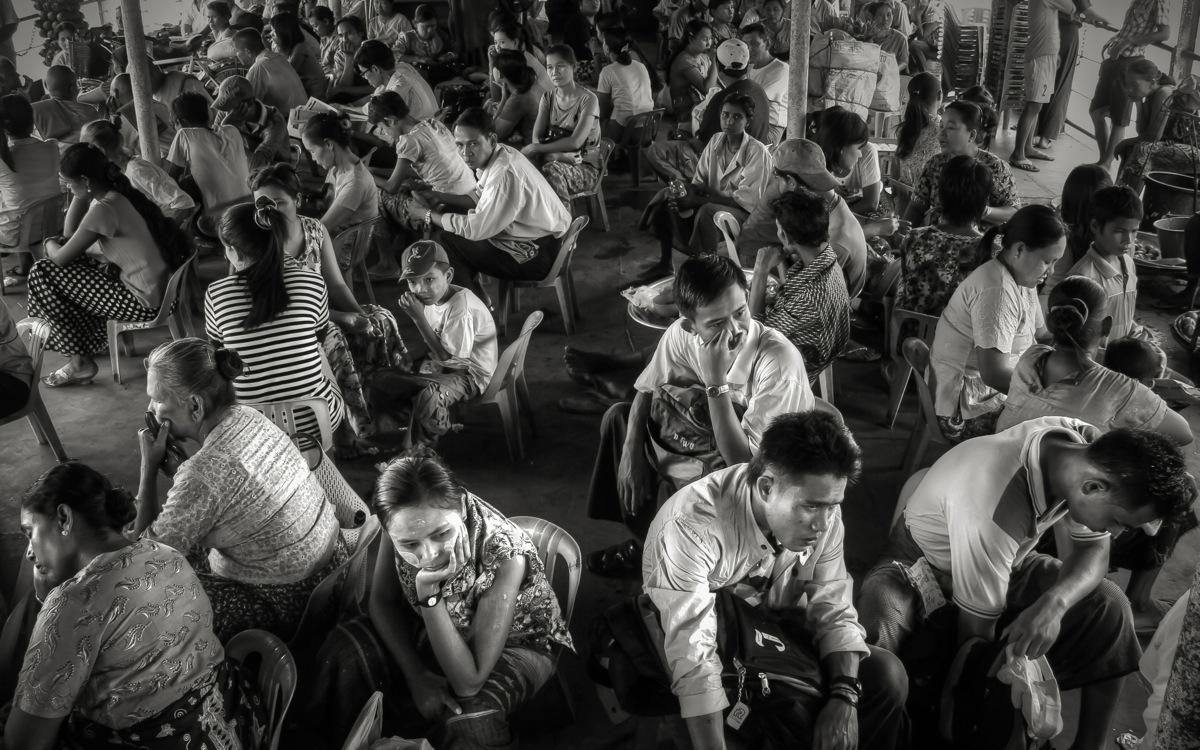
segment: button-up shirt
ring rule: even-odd
[[[772,175],[773,160],[766,146],[761,142],[745,134],[736,152],[731,156],[727,156],[725,147],[726,137],[724,132],[717,132],[700,155],[692,182],[697,185],[702,185],[715,194],[731,198],[747,212],[753,211],[760,202],[768,182]]]
[[[1131,45],[1129,40],[1138,36],[1142,36],[1154,31],[1159,27],[1170,23],[1166,4],[1166,0],[1132,0],[1128,7],[1124,20],[1120,29],[1105,45],[1102,51],[1105,58],[1114,58],[1139,57],[1144,55],[1147,45]]]
[[[752,500],[756,489],[747,463],[714,472],[673,495],[659,511],[649,529],[642,562],[644,590],[658,609],[665,636],[665,653],[672,680],[672,691],[679,699],[684,719],[720,711],[729,705],[721,681],[721,663],[717,650],[716,591],[728,588],[754,604],[777,610],[804,608],[806,624],[821,658],[838,652],[869,653],[852,599],[852,580],[847,571],[843,555],[844,531],[839,509],[834,512],[827,529],[812,547],[798,553],[772,545],[753,517]]]
[[[1135,319],[1137,292],[1137,277],[1133,262],[1124,254],[1108,257],[1100,254],[1092,245],[1083,257],[1070,269],[1067,276],[1080,275],[1091,279],[1101,285],[1107,296],[1107,312],[1112,318],[1112,326],[1109,339],[1116,339],[1136,333],[1140,328]]]
[[[536,241],[549,235],[562,237],[570,226],[571,215],[544,177],[525,156],[508,145],[498,144],[490,162],[477,172],[478,184],[473,192],[477,206],[466,214],[445,214],[442,220],[443,226],[447,231],[473,241],[487,241],[510,254],[519,262],[525,262],[536,256]]]

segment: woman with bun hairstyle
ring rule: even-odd
[[[939,139],[943,150],[929,159],[916,184],[908,206],[905,218],[915,226],[934,225],[939,221],[942,210],[939,187],[946,163],[955,156],[962,155],[970,156],[989,168],[993,177],[993,186],[983,221],[992,224],[1001,224],[1012,216],[1020,205],[1011,170],[1007,162],[981,146],[981,141],[986,137],[988,120],[992,115],[977,104],[959,100],[946,105],[942,117]]]
[[[904,116],[897,133],[896,171],[892,176],[911,189],[915,186],[929,160],[942,151],[939,136],[941,125],[942,88],[939,78],[931,73],[918,73],[910,79],[907,89],[909,97]],[[909,195],[897,196],[897,213],[902,216],[907,205]]]
[[[322,341],[330,319],[328,291],[321,274],[285,261],[288,236],[287,219],[274,199],[263,194],[252,204],[238,204],[224,213],[218,234],[234,273],[209,285],[206,291],[204,307],[206,334],[218,346],[234,350],[249,367],[233,380],[238,401],[254,403],[319,398],[327,402],[333,427],[338,428],[344,416],[341,389],[323,372]],[[317,435],[316,415],[308,414],[298,419],[297,430]]]
[[[255,717],[249,707],[250,699],[262,706],[253,689],[238,679],[236,667],[225,661],[222,645],[213,629],[213,609],[199,579],[180,551],[149,538],[132,541],[122,533],[136,515],[132,496],[83,463],[57,465],[40,478],[21,501],[20,524],[28,542],[26,556],[34,566],[34,593],[44,601],[36,617],[0,747],[31,750],[137,747],[149,750],[181,750],[202,746],[215,750],[236,750],[259,746],[265,732],[261,707]]]
[[[80,142],[92,144],[102,151],[109,160],[122,170],[133,186],[152,200],[166,216],[178,222],[192,214],[196,207],[195,202],[164,169],[138,156],[134,156],[126,147],[121,133],[122,127],[120,119],[110,120],[101,119],[85,124],[81,132]]]
[[[34,126],[33,110],[29,100],[18,94],[8,94],[0,98],[0,202],[0,245],[11,246],[18,242],[19,221],[27,208],[38,201],[61,193],[58,175],[59,151],[56,142],[41,140],[33,136]],[[32,254],[20,253],[17,266],[9,269],[2,282],[6,289],[23,285],[33,262]]]
[[[309,119],[303,132],[302,141],[315,163],[326,172],[325,182],[332,187],[329,205],[320,219],[333,237],[347,227],[377,218],[379,214],[378,189],[367,166],[351,149],[352,131],[348,118],[331,113],[320,113]],[[345,252],[344,248],[338,248],[338,252]]]
[[[317,654],[317,678],[304,711],[335,745],[344,738],[361,705],[376,690],[384,694],[383,721],[385,734],[427,735],[440,748],[502,749],[516,747],[508,718],[553,675],[558,654],[574,646],[542,561],[528,534],[498,510],[462,486],[450,470],[435,457],[400,458],[390,463],[378,478],[373,506],[384,532],[380,536],[366,612],[335,627]]]
[[[1083,276],[1070,276],[1054,287],[1049,296],[1046,323],[1052,338],[1050,345],[1036,344],[1029,348],[1015,366],[1004,408],[997,422],[997,431],[1043,416],[1075,417],[1106,432],[1118,428],[1142,429],[1160,433],[1179,446],[1190,444],[1194,437],[1187,421],[1147,386],[1097,362],[1099,344],[1108,334],[1112,322],[1106,311],[1107,294],[1097,282]],[[1150,594],[1157,574],[1172,551],[1180,533],[1180,524],[1169,520],[1152,538],[1139,529],[1118,535],[1113,542],[1111,565],[1132,570],[1127,592],[1138,627],[1153,627],[1166,611]]]
[[[1036,289],[1065,250],[1066,230],[1052,207],[1033,204],[1017,211],[1005,225],[988,230],[980,241],[977,258],[982,263],[957,287],[939,318],[929,361],[936,379],[935,411],[944,435],[954,442],[994,432],[997,416],[1004,403],[1016,361],[1035,341],[1047,338]],[[1001,242],[1001,251],[992,258],[993,247],[998,237]]]
[[[120,168],[95,147],[82,142],[69,147],[63,154],[59,172],[73,196],[65,217],[63,239],[47,239],[44,244],[45,258],[34,263],[29,276],[29,314],[49,320],[52,328],[47,347],[71,357],[67,364],[42,380],[51,387],[89,383],[99,371],[94,355],[107,347],[107,320],[148,321],[156,317],[171,273],[191,255],[191,239],[176,224],[166,218],[151,200],[133,186]]]
[[[238,353],[196,338],[183,338],[158,346],[147,359],[147,391],[151,411],[160,426],[156,434],[149,429],[140,430],[141,469],[135,533],[184,552],[195,567],[213,608],[213,629],[222,641],[247,628],[266,629],[285,639],[291,638],[312,590],[346,555],[333,509],[317,479],[291,438],[256,410],[235,403],[236,383],[246,367]],[[170,440],[193,449],[193,455],[179,463],[167,453]],[[160,470],[173,482],[160,506],[157,482]]]

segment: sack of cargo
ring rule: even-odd
[[[882,50],[880,54],[877,84],[870,106],[872,110],[892,113],[901,111],[901,95],[899,66],[894,54]]]
[[[869,110],[877,84],[877,75],[873,72],[842,70],[829,71],[825,78],[824,88],[814,92],[815,95],[810,102],[814,111],[838,105],[858,115],[866,120],[869,114]]]

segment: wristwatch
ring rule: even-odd
[[[441,591],[439,591],[418,600],[418,604],[422,607],[427,608],[432,608],[442,601]]]
[[[706,386],[705,391],[707,398],[717,398],[729,392],[731,389],[730,385],[727,383],[722,385],[712,386]]]

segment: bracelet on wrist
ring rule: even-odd
[[[852,694],[847,691],[834,691],[830,696],[830,700],[838,700],[847,704],[852,708],[857,709],[859,704],[859,700],[857,696]]]

